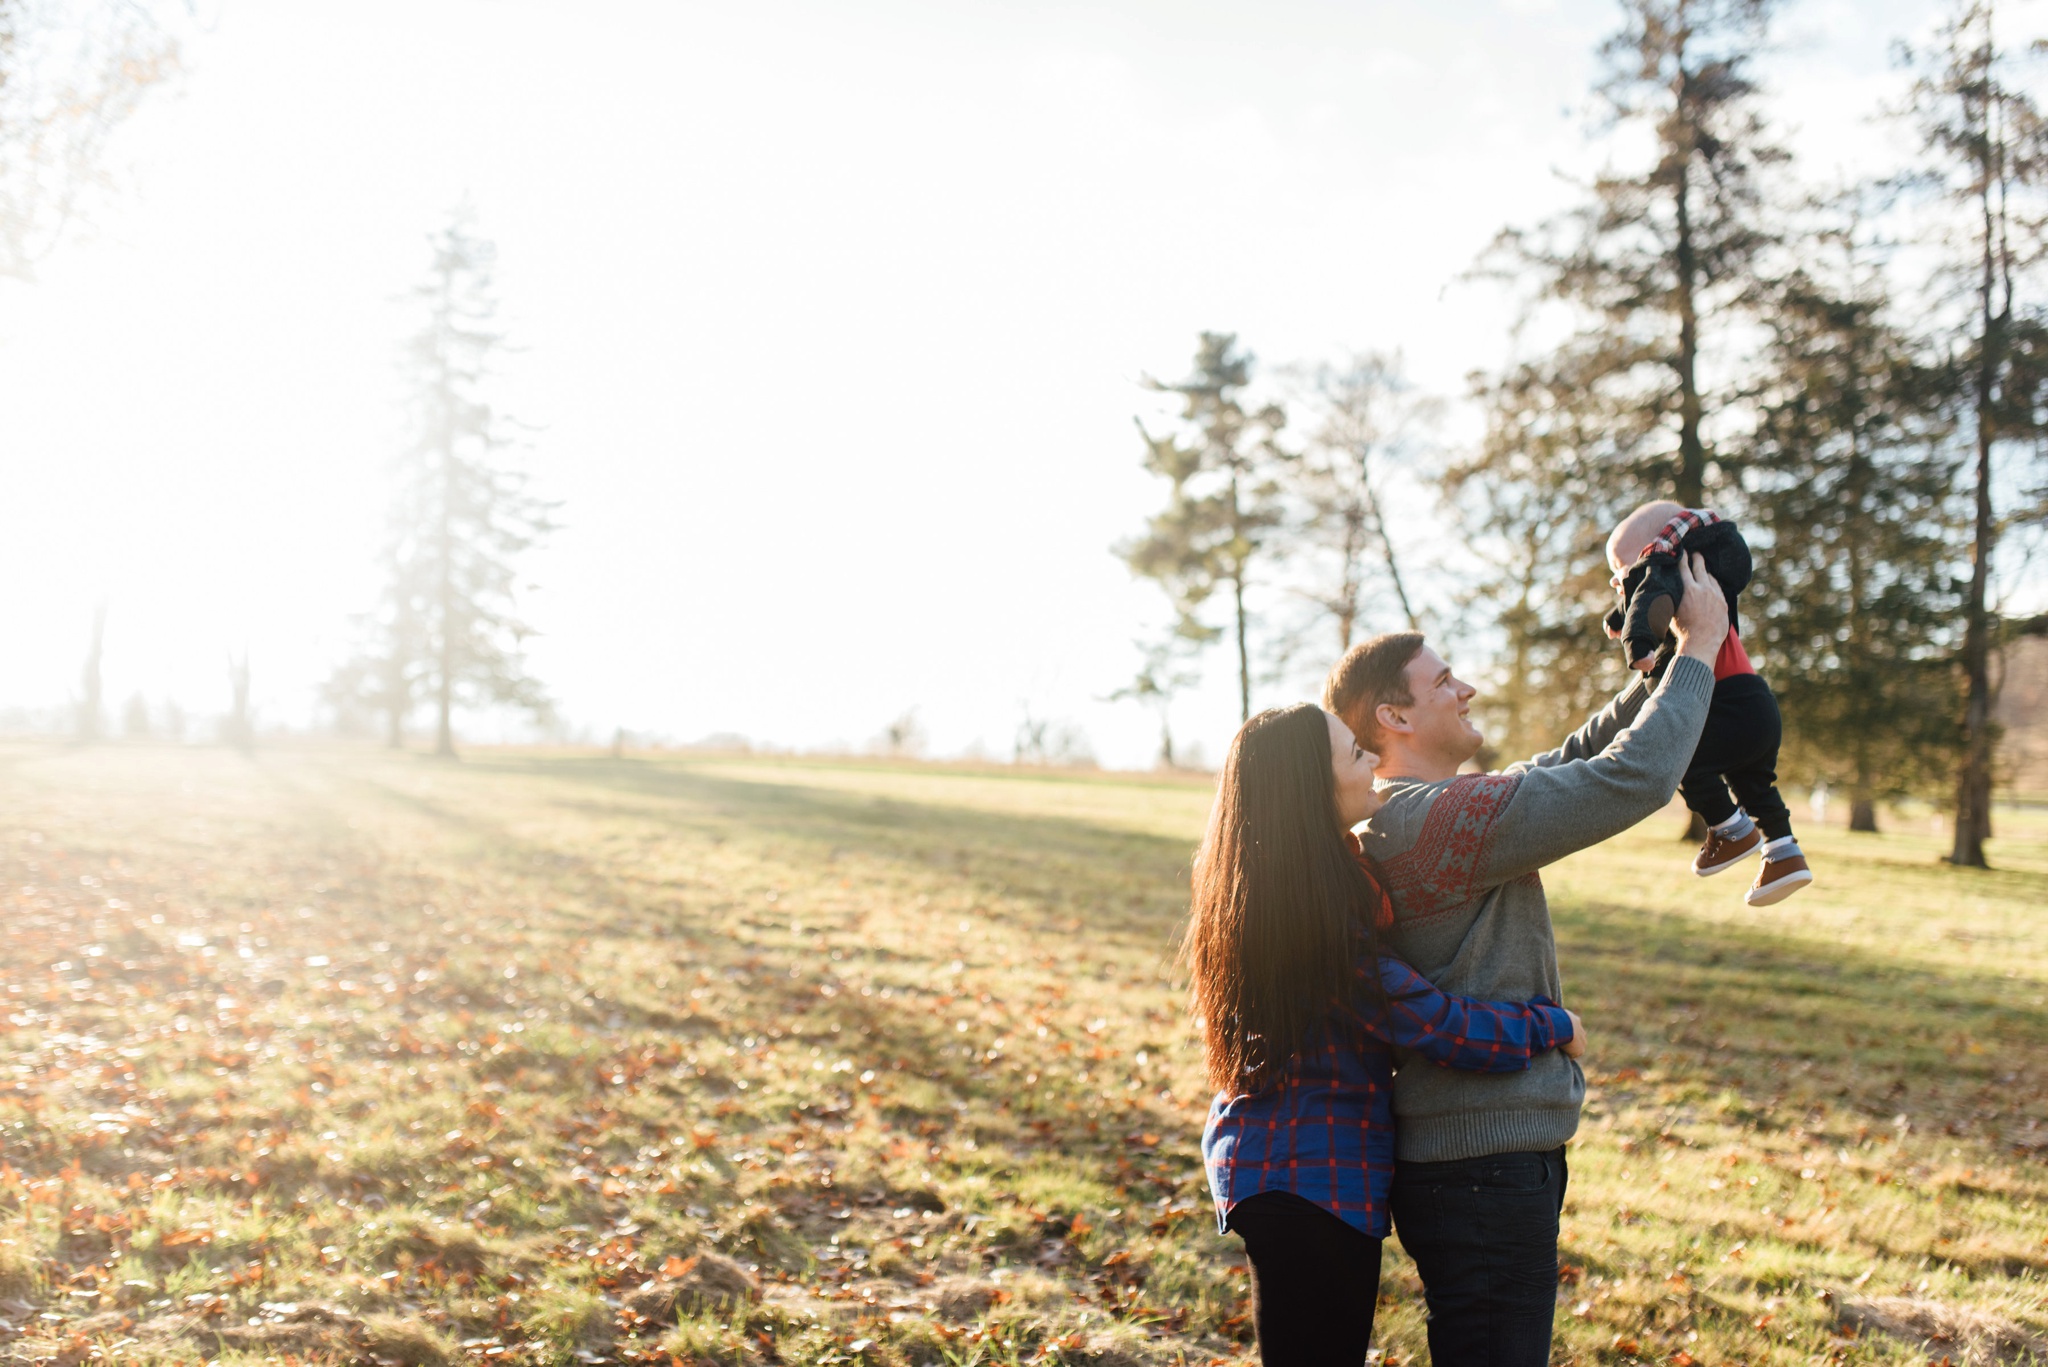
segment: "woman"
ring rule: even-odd
[[[1309,703],[1256,715],[1233,738],[1196,868],[1185,958],[1215,1097],[1203,1135],[1203,1152],[1222,1227],[1241,1235],[1251,1264],[1254,1325],[1266,1367],[1355,1367],[1364,1362],[1373,1324],[1394,1156],[1391,1086],[1395,1044],[1445,1067],[1517,1072],[1547,1048],[1584,1052],[1578,1017],[1541,997],[1528,1004],[1483,1003],[1443,994],[1401,962],[1378,954],[1378,931],[1391,921],[1392,904],[1350,831],[1382,803],[1372,784],[1378,757],[1360,747],[1342,720]]]

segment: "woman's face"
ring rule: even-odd
[[[1374,789],[1374,771],[1379,761],[1377,755],[1358,744],[1351,730],[1339,717],[1326,711],[1329,730],[1338,824],[1347,830],[1374,815],[1385,799]]]

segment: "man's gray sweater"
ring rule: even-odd
[[[1395,778],[1377,785],[1387,800],[1359,835],[1385,874],[1396,913],[1385,946],[1446,992],[1483,1000],[1523,1002],[1539,994],[1564,1002],[1550,917],[1538,870],[1628,828],[1667,805],[1696,748],[1715,683],[1710,666],[1683,655],[1673,661],[1652,693],[1648,679],[1636,681],[1559,748],[1497,773],[1426,782]],[[1408,1161],[1439,1161],[1559,1147],[1575,1134],[1586,1085],[1578,1062],[1554,1052],[1539,1056],[1525,1072],[1494,1074],[1454,1071],[1405,1057],[1394,1084],[1398,1158]]]

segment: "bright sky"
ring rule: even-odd
[[[726,731],[791,746],[861,745],[913,706],[938,752],[1008,752],[1024,708],[1082,727],[1105,763],[1147,763],[1155,724],[1138,706],[1099,702],[1136,667],[1132,639],[1162,608],[1109,551],[1161,502],[1130,423],[1153,406],[1138,380],[1184,373],[1199,329],[1235,330],[1265,362],[1400,346],[1418,380],[1445,393],[1504,350],[1502,301],[1455,279],[1503,223],[1532,221],[1570,196],[1554,170],[1589,165],[1580,116],[1595,43],[1616,20],[1608,0],[1479,0],[1466,4],[1172,0],[541,4],[533,0],[220,0],[185,37],[185,72],[121,133],[93,222],[28,284],[0,283],[0,474],[8,495],[0,558],[0,706],[60,707],[75,688],[95,600],[108,603],[106,690],[112,712],[136,691],[202,716],[225,707],[227,656],[248,650],[263,723],[305,726],[354,613],[373,603],[387,459],[405,432],[397,360],[429,235],[465,198],[499,249],[502,314],[521,348],[503,367],[506,406],[538,430],[524,458],[566,526],[530,563],[533,664],[577,726],[691,737]],[[1808,0],[1788,11],[1773,69],[1794,143],[1822,169],[1857,161],[1882,136],[1861,120],[1898,83],[1885,44],[1924,27],[1933,7],[1904,0]],[[1175,726],[1215,758],[1236,721],[1232,666],[1219,650]],[[1418,558],[1444,554],[1425,501],[1413,494],[1400,528]],[[1306,695],[1293,680],[1264,688],[1266,704]]]

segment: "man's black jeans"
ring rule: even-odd
[[[1768,840],[1786,837],[1792,834],[1790,814],[1776,786],[1775,770],[1782,733],[1781,715],[1772,692],[1760,675],[1746,674],[1719,680],[1715,685],[1702,735],[1679,789],[1687,807],[1713,826],[1733,815],[1738,803],[1758,825]]]
[[[1567,1176],[1565,1149],[1544,1152],[1521,1152],[1445,1162],[1397,1164],[1391,1202],[1396,1233],[1421,1274],[1428,1311],[1427,1331],[1432,1367],[1547,1367],[1558,1284],[1557,1239]]]

